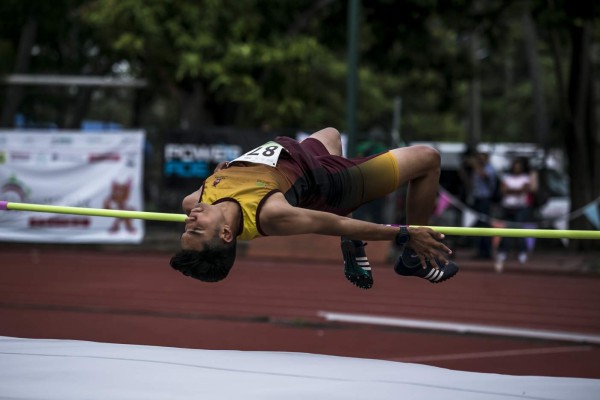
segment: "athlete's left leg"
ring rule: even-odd
[[[329,154],[335,155],[342,156],[342,147],[341,136],[338,130],[334,128],[328,127],[316,132],[309,136],[310,138],[315,139],[322,143],[325,147]]]
[[[413,146],[415,147],[395,149],[391,151],[395,158],[398,166],[399,184],[408,183],[407,206],[407,223],[414,225],[427,225],[433,212],[438,190],[440,171],[440,155],[436,150],[427,146]],[[426,279],[433,283],[438,283],[451,278],[458,272],[458,267],[452,260],[445,265],[436,259],[427,259],[412,248],[409,241],[395,265],[395,270],[398,274],[406,276],[415,276]],[[421,268],[424,261],[426,268]]]
[[[390,151],[395,158],[398,167],[399,181],[399,186],[408,182],[407,205],[407,224],[412,225],[427,225],[434,209],[438,190],[440,171],[440,155],[438,151],[428,146],[413,146],[395,149]]]

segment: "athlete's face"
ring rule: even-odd
[[[215,205],[211,205],[204,203],[198,203],[190,212],[189,216],[185,221],[185,230],[181,237],[181,247],[185,250],[191,250],[202,251],[208,243],[219,238],[221,227],[225,220],[224,216],[220,207]]]

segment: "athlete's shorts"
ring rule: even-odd
[[[288,151],[283,153],[279,160],[277,167],[292,182],[292,187],[284,195],[290,204],[300,207],[329,212],[339,215],[347,215],[363,204],[372,200],[383,197],[392,192],[399,186],[400,180],[398,165],[393,155],[389,151],[366,157],[349,159],[329,153],[323,143],[316,139],[308,138],[300,143],[290,138],[284,137],[279,137],[275,139]]]

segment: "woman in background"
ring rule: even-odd
[[[533,190],[533,184],[527,160],[523,159],[515,159],[512,163],[511,167],[508,173],[504,174],[501,180],[501,191],[502,195],[501,204],[503,211],[503,219],[514,224],[517,228],[522,227],[521,224],[527,221],[530,215],[530,195]],[[502,272],[508,254],[510,238],[502,238],[498,250],[495,266],[496,272]],[[512,238],[517,241],[518,259],[522,265],[527,261],[527,244],[525,238]]]

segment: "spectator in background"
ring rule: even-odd
[[[509,172],[502,177],[501,182],[501,191],[502,195],[501,204],[503,212],[503,220],[514,223],[515,227],[519,227],[528,220],[530,213],[531,205],[530,201],[533,190],[533,184],[527,160],[518,158],[513,161]],[[527,260],[527,244],[525,238],[502,238],[498,250],[495,266],[496,272],[502,272],[508,254],[510,241],[512,239],[517,240],[518,260],[523,265]]]
[[[470,195],[473,209],[478,213],[478,217],[477,227],[490,228],[489,222],[494,194],[498,183],[497,175],[495,170],[489,161],[489,155],[483,152],[479,152],[470,157],[470,165],[472,169],[471,176],[471,191]],[[481,259],[492,259],[492,241],[490,237],[476,237],[476,258]]]
[[[534,219],[538,213],[539,209],[546,203],[548,199],[545,191],[540,188],[540,172],[535,168],[531,168],[527,159],[523,159],[524,163],[525,169],[530,171],[529,174],[531,182],[530,185],[530,192],[528,196],[528,205],[529,203],[528,218],[529,220]]]
[[[357,145],[356,152],[356,157],[367,157],[387,151],[388,147],[385,143],[385,134],[383,130],[379,128],[373,128],[370,132],[367,140],[361,142]],[[384,223],[384,213],[386,201],[386,197],[381,197],[364,204],[353,213],[354,218],[375,223]]]
[[[461,182],[458,194],[459,198],[463,203],[471,205],[472,203],[471,199],[472,183],[473,168],[472,167],[473,162],[473,158],[477,152],[475,148],[471,145],[468,145],[466,149],[462,155],[462,160],[460,166],[458,170],[458,175]]]

